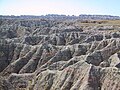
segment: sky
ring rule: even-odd
[[[71,15],[75,15],[77,16],[81,14],[94,14],[107,15],[111,15],[120,16],[120,0],[0,0],[0,15],[39,15],[54,14],[58,14]]]

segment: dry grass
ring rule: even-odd
[[[98,26],[111,25],[120,26],[120,20],[96,20],[94,24],[93,21],[91,22],[84,23],[86,22],[83,23],[79,22],[76,23],[82,26]]]

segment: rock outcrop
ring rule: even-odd
[[[108,20],[105,24],[102,20],[101,23],[95,23],[89,21],[86,25],[84,21],[78,20],[65,20],[61,21],[60,19],[56,20],[40,19],[34,19],[36,20],[28,19],[1,19],[0,30],[0,90],[120,90],[120,34],[119,30],[120,26],[118,25],[107,25]]]

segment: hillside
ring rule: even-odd
[[[68,19],[52,19],[43,17],[37,18],[26,18],[28,17],[21,18],[15,17],[13,18],[9,16],[9,18],[1,16],[0,19],[0,90],[120,90],[120,20],[111,18],[112,19],[91,19],[93,18],[87,19],[70,18]]]

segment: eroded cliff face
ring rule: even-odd
[[[62,21],[42,20],[44,19],[38,20],[14,20],[2,20],[2,24],[0,26],[0,77],[0,90],[119,90],[120,88],[120,31],[120,26],[115,24],[114,25],[105,23],[97,24],[82,23],[79,21]]]

